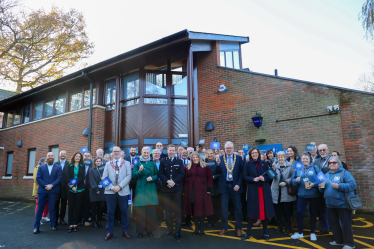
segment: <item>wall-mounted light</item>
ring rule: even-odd
[[[22,140],[21,140],[16,144],[19,148],[20,147],[24,144],[22,144]]]
[[[90,135],[89,134],[89,128],[85,128],[85,129],[82,134],[86,136]]]
[[[213,126],[212,122],[207,122],[205,127],[205,131],[210,131],[214,130],[214,124]]]
[[[218,92],[226,92],[227,91],[227,87],[226,89],[225,85],[220,85],[219,90],[218,88]]]
[[[261,114],[256,112],[256,115],[252,117],[253,122],[255,127],[258,127],[256,128],[260,129],[258,128],[262,126],[262,122],[263,118],[262,119]]]
[[[255,142],[260,143],[262,143],[266,141],[266,139],[258,139],[256,140],[255,141]]]

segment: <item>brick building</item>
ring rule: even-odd
[[[107,151],[114,145],[119,145],[127,154],[130,147],[154,146],[157,141],[162,141],[165,146],[169,143],[179,144],[182,140],[192,146],[204,138],[206,148],[215,137],[223,145],[226,140],[232,141],[237,149],[244,144],[251,146],[281,144],[283,148],[293,144],[302,152],[308,142],[326,143],[331,151],[337,149],[358,182],[358,189],[365,211],[374,211],[374,184],[370,182],[374,175],[373,159],[374,145],[374,98],[373,94],[310,82],[257,73],[242,69],[241,60],[241,45],[249,42],[248,37],[242,37],[194,32],[184,30],[174,34],[59,79],[0,102],[0,111],[4,113],[3,127],[0,131],[0,147],[5,147],[0,152],[0,171],[3,175],[0,181],[0,198],[30,198],[32,186],[32,170],[36,162],[49,151],[67,150],[68,155],[87,145],[90,139],[93,153],[99,146]],[[90,85],[92,81],[93,97],[91,138],[81,134],[89,125]],[[263,122],[259,129],[255,127],[251,119],[257,112],[262,114]],[[327,106],[339,105],[340,111],[327,112]],[[213,122],[214,130],[205,131],[206,122]],[[218,92],[219,85],[225,85],[228,91]]]

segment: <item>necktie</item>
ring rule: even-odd
[[[232,160],[230,155],[228,158],[228,167],[231,171],[233,165],[232,164]],[[232,180],[232,175],[233,174],[229,173],[229,180]]]
[[[118,161],[116,161],[116,186],[118,182],[119,171],[118,166]]]

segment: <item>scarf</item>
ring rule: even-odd
[[[141,156],[140,155],[139,160],[143,162],[147,162],[150,161],[150,157],[149,157],[146,159],[145,159]]]

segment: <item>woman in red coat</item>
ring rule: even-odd
[[[204,220],[205,216],[210,216],[214,214],[212,202],[211,198],[211,194],[213,185],[213,178],[211,170],[207,163],[202,160],[201,156],[198,153],[194,152],[191,155],[191,159],[190,163],[185,166],[184,192],[183,201],[183,215],[189,215],[194,216],[195,230],[193,235],[197,235],[199,230],[201,236],[205,236],[204,229]],[[198,226],[198,220],[201,223]]]

